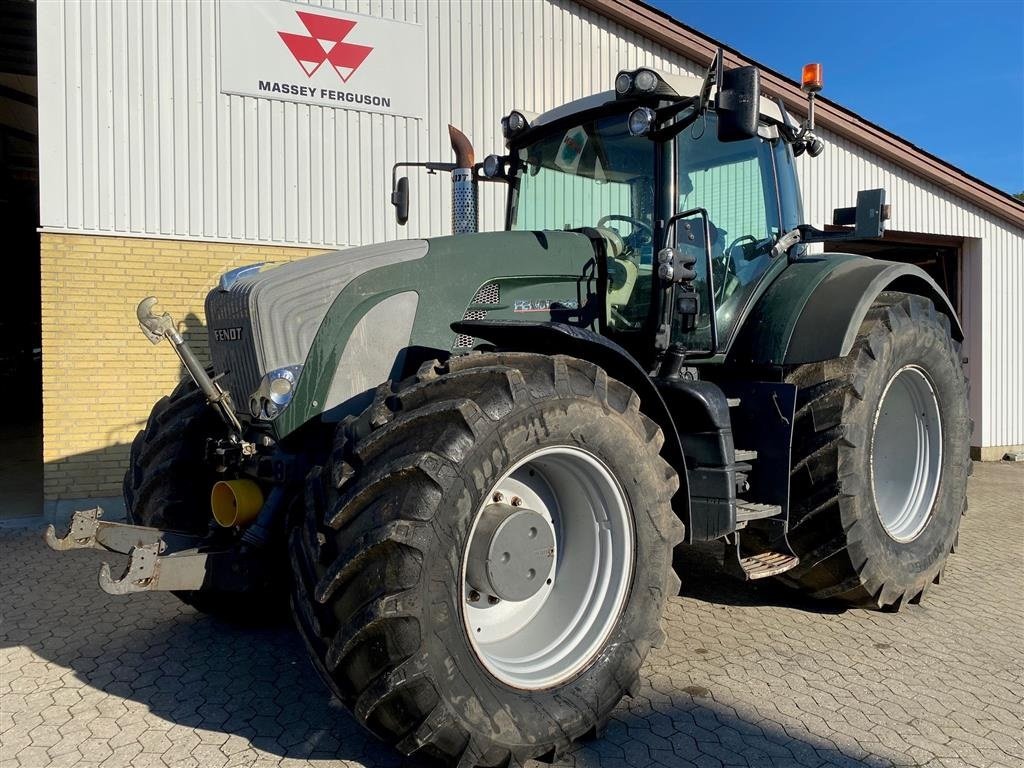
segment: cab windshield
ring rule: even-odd
[[[525,231],[574,229],[584,227],[601,227],[609,241],[609,326],[621,330],[638,330],[646,320],[650,295],[650,275],[653,258],[652,220],[654,205],[655,144],[648,139],[630,136],[625,115],[616,114],[558,129],[518,151],[517,204],[511,212],[511,229]]]
[[[607,243],[608,290],[605,328],[628,335],[644,329],[650,316],[653,288],[653,216],[656,209],[655,172],[659,158],[654,140],[629,135],[626,116],[619,112],[557,129],[518,150],[516,158],[517,198],[511,213],[511,229],[524,231],[598,228]],[[691,350],[710,350],[713,320],[722,346],[727,346],[745,305],[773,261],[770,248],[782,231],[776,193],[772,141],[761,137],[726,143],[717,138],[717,118],[712,111],[674,138],[676,198],[671,201],[674,212],[699,211],[706,217],[710,231],[711,271],[709,275],[703,236],[690,243],[676,232],[674,246],[694,252],[695,286],[701,298],[695,327],[673,328],[672,340]],[[692,216],[678,226],[698,226]]]

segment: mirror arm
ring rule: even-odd
[[[492,177],[486,176],[483,172],[483,162],[474,164],[473,171],[474,180],[480,182],[485,182],[511,184],[510,174],[504,174]]]
[[[791,248],[799,243],[807,243],[828,242],[857,239],[864,239],[862,235],[858,235],[854,228],[846,228],[839,230],[825,231],[808,224],[802,224],[782,235],[773,246],[770,253],[773,258],[788,252]]]
[[[453,163],[447,162],[412,162],[403,161],[394,164],[392,170],[392,190],[395,186],[398,178],[398,169],[404,167],[421,167],[426,169],[428,173],[432,174],[439,171],[450,172],[456,169],[457,166]]]
[[[648,138],[657,142],[663,142],[673,138],[695,122],[703,114],[703,110],[699,109],[695,110],[673,123],[648,134]]]
[[[789,143],[796,143],[802,140],[806,133],[806,128],[798,126],[794,123],[781,97],[775,97],[775,101],[779,109],[783,119],[783,123],[779,126],[782,138]]]
[[[717,86],[715,100],[717,104],[717,91],[720,87],[723,69],[723,51],[719,47],[705,75],[699,95],[695,97],[686,97],[677,102],[656,110],[657,123],[661,123],[676,116],[686,108],[693,108],[692,112],[674,123],[662,127],[647,134],[648,138],[657,142],[662,142],[673,138],[695,122],[708,108],[712,100],[711,93],[713,86]]]

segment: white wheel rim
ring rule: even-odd
[[[628,596],[634,565],[634,530],[628,500],[609,468],[594,455],[575,447],[559,446],[537,450],[517,462],[491,489],[476,512],[462,559],[460,596],[463,622],[473,651],[488,672],[503,683],[519,689],[534,690],[554,687],[577,675],[595,659],[618,622]],[[478,592],[466,581],[468,554],[482,513],[498,495],[505,499],[517,498],[523,506],[541,514],[551,526],[555,543],[551,569],[538,592],[523,601],[500,601],[490,606],[483,597],[471,604],[470,597]]]
[[[872,491],[878,516],[887,534],[897,542],[905,543],[913,540],[923,531],[929,521],[941,478],[942,456],[942,428],[939,404],[933,387],[924,370],[917,366],[908,365],[896,372],[886,386],[875,414],[871,453],[871,471]]]

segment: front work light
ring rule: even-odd
[[[523,113],[517,110],[514,110],[501,119],[501,125],[504,136],[507,140],[524,131],[529,127],[529,120]]]
[[[653,109],[646,107],[638,107],[629,114],[628,121],[628,127],[629,133],[633,136],[644,136],[648,134],[654,125],[656,118],[656,114]]]
[[[634,78],[634,86],[639,92],[649,93],[653,92],[659,84],[659,80],[655,72],[647,69],[641,69],[636,74]]]
[[[527,127],[528,123],[524,115],[517,111],[512,111],[508,117],[509,130],[515,133],[517,133],[523,130]]]
[[[482,164],[482,171],[484,176],[488,178],[497,178],[505,175],[505,158],[494,154],[486,156]]]
[[[616,98],[645,99],[652,96],[662,96],[673,100],[679,98],[677,91],[654,69],[644,67],[634,70],[624,70],[619,72],[616,77],[614,83]]]
[[[631,74],[627,72],[620,72],[616,78],[615,83],[615,89],[617,94],[621,96],[627,94],[633,86],[633,78]]]
[[[822,65],[819,63],[810,63],[804,65],[802,69],[802,83],[801,87],[804,92],[811,94],[815,94],[821,91],[823,87],[823,76]]]

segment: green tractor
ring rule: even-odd
[[[551,757],[598,733],[622,697],[635,689],[646,654],[664,640],[660,616],[681,585],[672,567],[676,546],[721,541],[726,570],[746,581],[774,577],[814,597],[885,610],[916,602],[941,575],[964,511],[971,431],[955,311],[937,284],[916,266],[836,253],[813,254],[811,243],[881,235],[888,211],[882,190],[861,191],[825,232],[805,224],[793,158],[824,149],[814,130],[815,69],[805,83],[811,114],[797,126],[781,103],[761,96],[756,68],[724,69],[720,53],[703,80],[642,69],[619,72],[612,89],[539,115],[514,110],[502,122],[508,152],[476,163],[467,139],[452,129],[455,163],[406,164],[452,172],[454,235],[360,247],[279,265],[255,265],[224,274],[205,302],[213,366],[204,369],[152,298],[139,305],[139,321],[152,342],[168,339],[191,376],[158,404],[133,445],[123,488],[131,526],[103,521],[100,509],[76,513],[66,538],[46,532],[53,549],[91,547],[130,555],[121,579],[102,566],[99,583],[109,593],[169,590],[200,610],[250,619],[290,607],[314,664],[335,694],[370,731],[402,752],[441,765],[504,767]],[[475,234],[478,185],[507,184],[506,231]],[[409,216],[409,186],[396,167],[392,200],[401,223]]]

